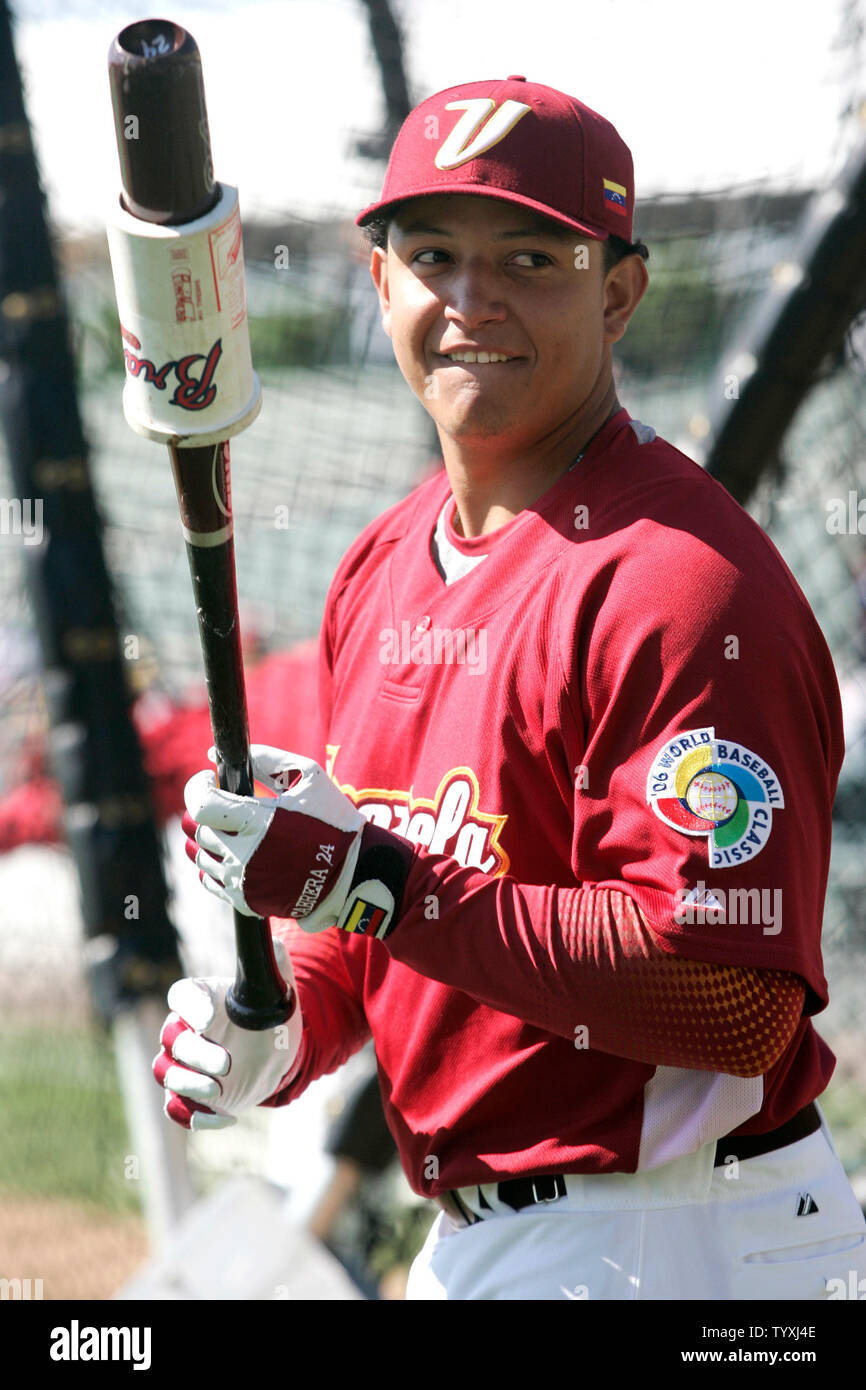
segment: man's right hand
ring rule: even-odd
[[[173,984],[166,999],[171,1010],[160,1035],[161,1050],[153,1062],[154,1077],[166,1090],[165,1112],[173,1121],[190,1130],[215,1129],[233,1125],[237,1114],[268,1099],[301,1064],[303,1023],[290,958],[282,942],[274,941],[276,963],[292,992],[295,1008],[287,1022],[274,1029],[254,1031],[239,1028],[227,1017],[224,998],[233,981],[224,978],[184,979]]]

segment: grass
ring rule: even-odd
[[[138,1183],[127,1178],[129,1144],[110,1038],[95,1028],[59,1031],[44,1027],[0,1033],[0,1184],[4,1190],[63,1197],[95,1203],[120,1211],[139,1210]]]

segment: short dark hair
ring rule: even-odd
[[[639,254],[645,262],[649,257],[649,248],[640,240],[630,242],[612,234],[603,242],[603,266],[605,275],[620,261],[630,254]],[[387,249],[389,225],[391,220],[391,216],[379,215],[369,219],[363,230],[371,247],[377,247],[383,251]]]
[[[620,261],[629,255],[637,254],[645,261],[649,259],[649,249],[642,241],[638,240],[631,242],[611,234],[603,244],[604,270],[606,274]]]

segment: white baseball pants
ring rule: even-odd
[[[472,1226],[460,1227],[442,1211],[410,1271],[408,1300],[819,1300],[855,1297],[866,1300],[866,1222],[825,1126],[815,1133],[783,1149],[723,1167],[713,1167],[715,1144],[648,1173],[569,1177],[567,1196],[517,1212],[504,1207]],[[497,1203],[496,1184],[481,1188],[488,1202]],[[461,1199],[477,1202],[477,1189],[460,1189]]]

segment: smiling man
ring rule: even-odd
[[[443,456],[467,535],[495,529],[544,494],[617,408],[610,348],[623,334],[647,283],[647,273],[640,255],[628,254],[606,276],[603,243],[507,202],[464,194],[420,197],[398,206],[388,227],[389,243],[377,246],[372,271],[382,306],[384,327],[392,338],[397,362],[411,387],[429,410],[440,432]],[[383,244],[386,236],[383,218],[374,233]]]
[[[179,982],[155,1067],[171,1118],[191,1128],[224,1126],[246,1105],[283,1105],[373,1037],[385,1110],[410,1185],[443,1208],[412,1271],[408,1296],[418,1299],[824,1299],[830,1279],[866,1267],[864,1221],[816,1105],[834,1062],[811,1020],[828,1003],[819,947],[833,796],[843,752],[839,698],[829,651],[801,592],[769,540],[717,483],[618,403],[611,356],[646,288],[645,247],[632,241],[632,156],[611,124],[573,98],[520,77],[464,85],[433,96],[410,115],[395,144],[381,199],[358,217],[372,241],[371,271],[401,373],[438,426],[445,469],[364,531],[337,569],[321,633],[319,761],[277,748],[255,747],[254,770],[271,797],[232,797],[203,771],[186,786],[188,850],[207,888],[243,911],[276,917],[281,959],[297,1005],[288,1030],[244,1035],[225,1019],[225,980]]]

